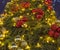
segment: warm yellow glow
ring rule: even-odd
[[[29,8],[29,10],[32,10],[32,8]]]
[[[32,14],[37,14],[35,12]]]
[[[16,23],[13,23],[14,28],[16,25]]]
[[[55,40],[52,40],[53,43],[55,43]]]
[[[4,29],[3,34],[6,34],[10,32],[7,30],[5,30]]]
[[[38,7],[41,8],[42,6],[42,4],[39,4]]]
[[[20,9],[23,11],[25,11],[25,8]]]
[[[45,39],[46,42],[48,43],[52,41],[54,39],[52,37],[46,36]]]
[[[3,38],[5,38],[6,35],[3,34]]]
[[[21,38],[21,40],[24,40],[24,35],[22,35]]]
[[[42,35],[41,37],[40,35],[40,39],[43,39]]]
[[[1,40],[0,43],[1,44],[2,44]]]
[[[26,14],[29,15],[29,13]]]
[[[14,46],[10,44],[8,46],[9,49],[13,48],[17,48],[19,46],[15,45]]]
[[[1,46],[4,46],[4,43],[2,42]]]
[[[48,9],[46,10],[49,12],[50,12]]]
[[[60,50],[60,48],[59,46],[57,50]]]
[[[22,17],[24,16],[19,16],[20,19],[24,18]]]
[[[28,44],[25,49],[26,49],[30,50],[30,46]]]
[[[41,47],[41,44],[37,43],[36,47]]]
[[[2,19],[0,17],[0,26],[2,26],[4,24]]]
[[[55,13],[54,9],[52,12],[51,10],[51,15],[54,15]]]
[[[29,26],[26,24],[24,24],[21,26],[27,28]]]

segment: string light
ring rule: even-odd
[[[2,18],[0,18],[0,26],[2,26],[4,24]]]
[[[25,49],[26,49],[30,50],[30,46],[28,44]]]
[[[43,39],[43,36],[40,36],[40,39]]]
[[[21,26],[27,28],[29,26],[26,24],[24,24]]]
[[[36,47],[42,47],[41,44],[37,43]]]
[[[24,12],[25,10],[25,8],[20,9]]]
[[[44,40],[48,43],[52,41],[54,39],[52,37],[46,36]]]
[[[21,19],[24,17],[21,15],[18,17]]]

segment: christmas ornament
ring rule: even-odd
[[[58,38],[60,36],[59,31],[60,33],[60,29],[57,24],[53,24],[51,27],[51,28],[48,33],[49,35],[50,36],[56,38]]]
[[[37,19],[41,19],[43,17],[44,13],[42,9],[38,8],[37,9],[33,9],[32,12],[33,14],[34,12]]]
[[[44,2],[47,6],[52,4],[52,0],[45,0]]]
[[[16,43],[17,42],[21,41],[21,39],[19,35],[18,34],[15,38]]]
[[[26,22],[27,22],[28,19],[25,17],[21,18],[23,19],[17,21],[16,23],[16,27],[20,27]]]
[[[7,3],[8,2],[11,0],[0,0],[0,14],[4,12],[4,9]]]
[[[27,46],[27,42],[26,41],[22,41],[21,43],[21,47],[26,47]]]
[[[48,10],[52,10],[53,9],[52,6],[48,6]]]
[[[31,4],[29,3],[31,2],[21,2],[20,4],[20,8],[29,8]]]
[[[60,34],[56,31],[57,32],[55,32],[51,30],[48,32],[49,36],[50,36],[54,38],[58,38]]]
[[[48,35],[52,37],[54,36],[54,31],[53,30],[49,30]]]
[[[36,14],[36,19],[41,19],[42,17],[42,15],[38,14]]]
[[[20,26],[24,24],[24,21],[20,20],[19,19],[16,23],[16,26],[17,28],[22,27]]]
[[[54,37],[54,38],[58,38],[60,34],[57,32],[55,32]]]
[[[55,31],[57,30],[58,26],[57,24],[53,24],[52,26],[51,24],[51,29]]]
[[[16,42],[11,42],[10,44],[9,42],[8,48],[12,50],[13,48],[14,50],[17,49],[18,46],[14,43]]]
[[[32,12],[33,13],[37,12],[35,13],[41,13],[41,15],[44,13],[42,9],[38,8],[35,9],[33,9]]]
[[[16,12],[20,9],[19,8],[17,5],[12,5],[11,8],[11,12],[15,13]]]
[[[57,30],[57,32],[59,32],[60,34],[60,26]]]
[[[56,13],[56,17],[59,21],[60,19],[60,0],[52,0],[52,2],[53,8]]]
[[[28,18],[27,17],[23,17],[21,20],[25,22],[29,21],[28,20]]]
[[[0,32],[0,40],[3,40],[4,39],[6,35],[5,35]]]

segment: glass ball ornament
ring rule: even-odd
[[[15,42],[11,42],[10,44],[9,42],[8,48],[12,50],[17,50],[18,47]]]
[[[0,40],[3,40],[5,37],[5,35],[0,32]]]
[[[15,38],[15,42],[17,42],[21,41],[21,39],[19,35],[18,34]]]
[[[21,47],[23,47],[23,48],[27,46],[27,42],[26,41],[22,41],[21,43]]]

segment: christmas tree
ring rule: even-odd
[[[9,1],[5,7],[4,13],[2,14],[0,14],[0,50],[60,50],[60,27],[58,23],[56,23],[56,19],[57,21],[56,17],[55,12],[52,7],[52,1],[50,0],[11,0],[10,3]]]

